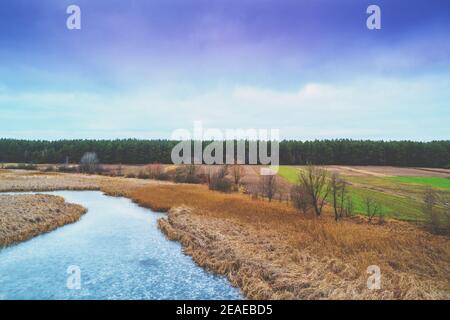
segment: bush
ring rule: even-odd
[[[178,183],[185,183],[196,184],[201,183],[201,179],[197,172],[197,167],[194,165],[187,165],[185,166],[181,166],[176,168],[175,176],[174,181]]]
[[[3,168],[5,169],[18,170],[36,170],[39,168],[36,165],[32,164],[25,164],[21,163],[23,164],[11,165],[7,165]]]
[[[150,179],[161,180],[168,180],[169,176],[165,171],[165,169],[163,165],[159,164],[150,164],[145,167],[145,171],[146,171]]]
[[[295,208],[302,211],[306,215],[308,211],[311,207],[311,201],[308,193],[303,186],[299,184],[300,185],[296,185],[291,188],[291,199]]]
[[[149,177],[150,177],[148,173],[147,173],[143,170],[139,171],[139,172],[137,176],[138,179],[149,179]]]
[[[67,173],[74,173],[78,172],[78,167],[76,166],[67,166],[65,165],[58,168],[59,173],[60,172]]]
[[[53,172],[57,171],[57,168],[53,166],[48,166],[46,167],[41,171],[46,172]]]
[[[229,192],[233,191],[233,189],[234,185],[232,181],[226,178],[223,178],[215,177],[211,179],[210,180],[208,184],[209,189],[212,190],[224,192]]]
[[[219,167],[218,167],[216,171],[210,168],[209,174],[206,176],[209,189],[212,190],[224,192],[231,192],[233,189],[234,185],[232,181],[226,177],[228,173],[228,167],[227,165],[223,165]]]
[[[261,175],[260,178],[259,186],[261,191],[261,194],[268,199],[270,203],[277,192],[278,188],[277,176],[275,175]]]
[[[96,153],[92,152],[88,152],[83,155],[83,156],[80,161],[80,167],[79,165],[80,172],[87,173],[91,174],[99,172],[100,167],[99,166],[99,160]]]
[[[351,197],[352,196],[347,196],[346,198],[344,210],[344,215],[347,217],[349,217],[353,215],[354,207],[353,201]]]
[[[369,195],[368,195],[363,199],[369,223],[371,223],[374,217],[378,216],[380,219],[384,218],[383,209],[380,203],[375,200],[374,198]]]
[[[450,234],[450,205],[447,199],[442,196],[435,190],[431,188],[427,188],[423,196],[423,213],[427,218],[430,231],[436,234]]]

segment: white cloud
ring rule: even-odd
[[[282,137],[302,138],[333,138],[340,137],[363,138],[408,138],[412,139],[449,138],[447,127],[450,122],[448,109],[450,78],[443,76],[410,80],[396,79],[365,79],[342,84],[309,83],[292,92],[254,86],[237,86],[233,88],[218,88],[201,94],[171,95],[170,88],[120,92],[109,95],[86,93],[53,92],[8,94],[0,93],[0,136],[34,132],[28,138],[34,138],[43,132],[58,132],[58,136],[83,137],[138,137],[143,138],[170,137],[172,131],[181,128],[192,129],[194,120],[202,120],[205,126],[218,128],[224,130],[228,128],[271,128],[280,129]],[[425,129],[418,132],[417,128]]]

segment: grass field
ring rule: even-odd
[[[351,184],[349,187],[349,192],[352,198],[355,212],[365,214],[366,210],[364,201],[367,196],[372,197],[381,204],[384,213],[389,217],[407,221],[421,222],[426,221],[426,217],[422,214],[422,202],[423,194],[426,188],[432,187],[439,191],[443,197],[450,199],[450,179],[442,177],[406,176],[390,176],[370,175],[369,173],[365,175],[341,175]],[[289,166],[280,166],[279,175],[291,184],[298,183],[298,175],[301,168]]]
[[[390,177],[391,180],[397,182],[408,184],[411,184],[423,186],[427,186],[440,189],[450,190],[450,178],[427,177],[413,177],[397,176],[395,177]]]
[[[283,178],[289,182],[293,184],[297,183],[298,181],[298,179],[299,169],[294,167],[288,166],[280,166],[278,174]]]

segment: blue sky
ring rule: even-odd
[[[308,139],[339,138],[432,140],[437,139],[450,139],[450,2],[446,0],[413,1],[389,0],[154,0],[150,1],[88,0],[4,0],[0,7],[0,137],[36,139],[83,138],[169,138],[174,130],[182,128],[191,129],[194,121],[201,120],[204,126],[221,129],[250,128],[279,129],[282,138]],[[382,29],[374,31],[366,29],[366,9],[370,3],[379,5],[382,13]],[[70,31],[66,27],[66,9],[69,4],[79,4],[82,14],[82,29]]]

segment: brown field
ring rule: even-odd
[[[384,166],[359,166],[326,165],[322,166],[332,172],[338,172],[345,176],[415,176],[419,177],[423,176],[434,177],[441,177],[445,178],[450,177],[450,169],[434,168],[420,168]],[[131,173],[136,175],[145,167],[142,165],[122,165],[122,170],[125,175]],[[258,176],[258,173],[261,166],[257,165],[244,165],[246,178],[250,178],[254,176]],[[105,168],[111,170],[116,170],[119,165],[104,165]],[[211,168],[214,170],[215,166],[202,165],[201,168],[205,172]],[[174,168],[174,165],[163,165],[167,168]],[[299,168],[303,166],[295,166]]]
[[[36,191],[72,190],[99,190],[101,178],[87,175],[73,174],[46,173],[37,171],[13,170],[0,170],[0,192]]]
[[[129,197],[141,205],[159,211],[168,211],[168,218],[159,221],[160,228],[170,238],[181,242],[186,252],[200,265],[228,277],[233,284],[241,288],[246,297],[253,299],[450,299],[450,241],[447,237],[433,235],[411,224],[388,219],[384,225],[370,224],[362,217],[348,218],[336,223],[327,207],[325,216],[320,219],[302,215],[285,203],[253,200],[248,195],[213,192],[203,185],[189,185],[145,180],[62,174],[32,174],[20,172],[2,171],[0,175],[0,190],[6,190],[12,186],[16,189],[45,190],[55,184],[60,188],[97,188],[111,195]],[[368,276],[366,272],[369,265],[377,265],[381,268],[382,290],[368,290],[366,284]]]
[[[76,190],[101,190],[104,185],[122,185],[126,183],[127,187],[134,186],[144,186],[150,184],[164,184],[165,182],[159,181],[128,178],[127,179],[116,177],[108,177],[96,175],[74,174],[18,170],[0,170],[0,192],[38,191]]]
[[[382,177],[387,176],[398,176],[437,177],[447,178],[450,177],[450,169],[422,168],[407,168],[403,167],[381,166],[340,166],[335,165],[331,166],[322,166],[330,171],[339,173],[345,176],[378,176]]]
[[[76,222],[87,210],[78,205],[66,203],[62,197],[46,195],[0,195],[0,247],[10,245],[17,242],[26,240],[38,235],[55,229],[66,224]]]

